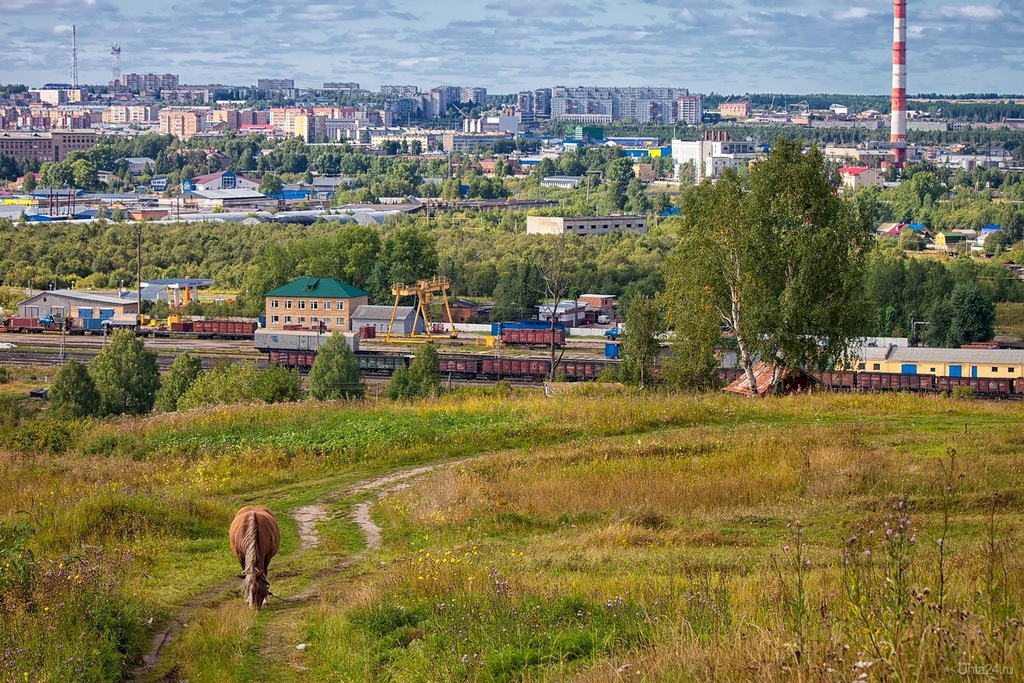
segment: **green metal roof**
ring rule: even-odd
[[[298,279],[269,292],[264,296],[288,297],[299,298],[303,297],[322,298],[331,298],[342,299],[368,296],[368,293],[360,289],[331,278],[316,278],[309,277]]]

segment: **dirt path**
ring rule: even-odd
[[[403,470],[361,481],[327,496],[317,503],[295,509],[290,513],[297,523],[300,542],[299,548],[287,558],[290,562],[319,547],[318,523],[329,520],[328,504],[360,493],[375,492],[378,499],[411,485],[410,480],[463,461],[459,460]],[[198,610],[218,604],[239,585],[237,578],[232,578],[207,590],[184,605],[162,630],[153,636],[149,652],[144,656],[142,664],[132,672],[131,681],[145,681],[153,672],[167,646],[181,629],[186,626]],[[371,503],[360,503],[355,505],[349,515],[362,533],[368,550],[379,550],[381,541],[381,529],[373,522],[370,512]],[[348,568],[365,555],[357,554],[348,557],[342,562],[327,570],[321,570],[307,589],[286,599],[289,607],[306,602],[318,594],[320,582],[325,578],[335,575]],[[273,651],[284,644],[268,643],[270,647],[260,649]]]

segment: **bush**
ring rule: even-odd
[[[428,397],[438,395],[441,391],[438,354],[432,344],[424,344],[418,348],[407,371],[401,368],[395,372],[388,386],[387,394],[390,399],[401,399],[419,397]]]
[[[83,417],[98,414],[100,407],[100,397],[93,380],[84,364],[72,360],[63,366],[56,376],[50,391],[50,399],[52,408],[59,414],[72,417]]]
[[[319,350],[309,374],[310,395],[319,400],[326,400],[342,398],[362,398],[365,393],[365,387],[355,355],[344,336],[335,332]]]
[[[10,374],[7,368],[3,366],[0,366],[0,384],[6,384],[10,382],[11,378]]]
[[[951,393],[952,398],[959,399],[972,399],[976,396],[973,387],[969,386],[957,386],[952,388]]]
[[[177,403],[179,410],[188,410],[206,405],[222,405],[256,401],[271,403],[296,400],[301,397],[301,388],[300,377],[296,371],[277,366],[273,366],[261,372],[253,362],[244,362],[237,365],[223,365],[201,375],[180,398]]]
[[[178,409],[179,400],[203,373],[202,360],[197,356],[186,351],[176,357],[156,394],[155,399],[156,408],[163,412],[172,412]]]
[[[152,409],[160,382],[156,354],[144,348],[144,343],[130,330],[114,331],[107,347],[97,355],[90,365],[90,371],[100,396],[100,413],[105,414],[145,414]]]

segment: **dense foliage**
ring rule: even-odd
[[[126,413],[136,415],[148,413],[152,409],[160,382],[156,352],[145,349],[143,340],[137,337],[132,329],[112,332],[108,345],[92,360],[89,369],[100,398],[100,413],[107,415],[118,415]]]
[[[343,334],[335,332],[319,349],[308,378],[310,395],[319,400],[362,398],[365,393],[365,386],[356,357]]]

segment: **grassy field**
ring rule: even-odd
[[[1022,676],[1024,473],[1021,405],[899,395],[803,396],[753,401],[726,396],[656,396],[589,392],[556,398],[479,392],[414,404],[245,406],[134,420],[9,426],[0,460],[5,485],[0,492],[0,681],[105,681],[126,678],[163,624],[185,622],[144,680],[315,681],[923,680]],[[249,612],[237,592],[237,565],[227,548],[226,530],[235,509],[251,501],[269,504],[283,524],[282,552],[270,565],[275,600],[261,613]],[[428,463],[448,463],[399,487],[353,490],[351,485],[376,475]],[[293,511],[315,503],[324,509],[318,548],[301,548]],[[369,550],[348,513],[366,501],[383,533],[380,550]]]

